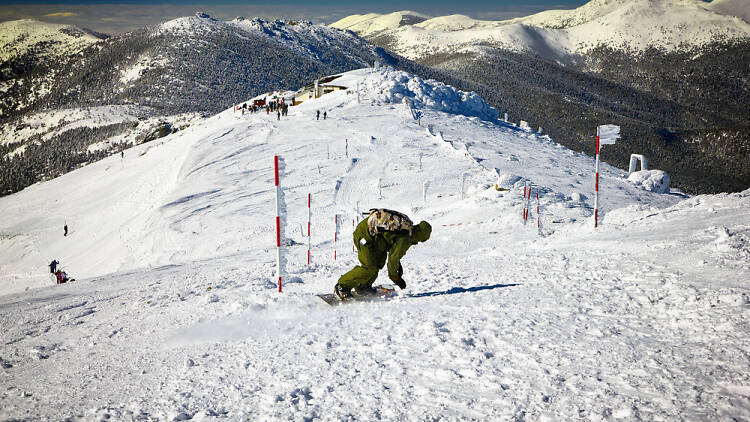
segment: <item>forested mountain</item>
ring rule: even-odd
[[[93,37],[87,31],[38,23],[38,28],[31,22],[5,23],[1,29],[26,27],[27,33],[14,29],[14,35],[4,37],[6,48],[20,51],[0,63],[0,85],[3,91],[0,124],[0,194],[12,193],[38,180],[55,176],[133,143],[136,139],[120,139],[108,143],[109,148],[89,150],[90,145],[122,134],[145,117],[163,117],[147,125],[141,125],[142,130],[153,131],[175,119],[168,116],[191,112],[211,114],[264,92],[299,88],[317,77],[366,66],[385,53],[351,33],[305,22],[288,22],[238,18],[228,22],[218,21],[203,13],[182,18],[112,37]],[[71,128],[68,120],[51,124],[33,116],[63,109],[79,109],[78,117],[90,108],[131,105],[139,110],[110,120],[107,114],[95,121],[87,121],[87,129]],[[44,41],[27,48],[29,37],[41,31],[48,35]],[[69,43],[70,33],[80,34],[87,42]],[[49,51],[65,51],[51,59]],[[35,121],[33,132],[27,129]]]
[[[708,3],[690,0],[662,0],[612,1],[594,0],[577,9],[566,11],[552,11],[504,22],[478,21],[462,16],[449,16],[423,20],[415,24],[381,25],[378,31],[368,29],[388,15],[356,15],[333,24],[356,31],[374,43],[411,58],[418,62],[472,83],[474,88],[514,120],[527,120],[570,148],[593,154],[596,125],[614,122],[622,127],[623,140],[602,150],[602,158],[619,167],[626,167],[631,153],[645,153],[652,166],[670,172],[675,186],[692,193],[744,190],[750,185],[750,98],[750,85],[747,76],[750,63],[750,26],[742,17],[742,3],[730,0]]]

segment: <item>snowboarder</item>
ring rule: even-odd
[[[277,121],[279,121],[281,116],[281,113],[278,109],[276,112],[277,117]]]
[[[124,151],[121,151],[121,159],[124,159]]]
[[[67,236],[68,232],[68,229],[67,222],[64,226],[64,236]]]
[[[320,116],[320,112],[318,109],[316,112],[316,120],[319,120]]]
[[[327,114],[326,110],[325,112],[324,110],[323,116],[324,120],[326,120]]]
[[[352,288],[357,295],[375,294],[373,284],[377,278],[379,270],[387,263],[389,277],[399,288],[404,289],[406,284],[402,277],[403,271],[400,261],[410,247],[420,242],[424,242],[430,238],[432,228],[427,222],[423,221],[414,226],[406,215],[388,209],[371,209],[368,217],[358,224],[353,233],[353,238],[360,264],[340,277],[334,288],[334,292],[341,301],[352,298]]]
[[[59,262],[56,260],[52,260],[50,264],[49,265],[50,269],[50,273],[55,274],[57,265],[59,265]]]

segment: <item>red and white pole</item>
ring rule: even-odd
[[[599,194],[599,164],[600,142],[600,136],[599,127],[597,127],[596,153],[595,176],[595,191],[594,206],[595,228],[599,227],[598,226],[598,216]]]
[[[522,216],[523,222],[525,225],[526,221],[526,214],[527,210],[526,203],[527,187],[525,183],[524,187],[523,196],[523,204],[524,204]]]
[[[278,286],[278,291],[282,292],[281,258],[281,231],[280,208],[280,197],[279,174],[278,156],[274,156],[274,169],[275,183],[276,205],[276,232],[277,254],[277,264]]]
[[[356,227],[355,222],[355,218],[352,219],[352,222],[353,232]],[[355,252],[356,251],[354,243],[353,242],[352,247],[353,252]]]
[[[307,261],[308,267],[311,263],[311,252],[310,254],[311,246],[311,236],[310,232],[311,224],[311,195],[312,194],[308,193],[308,222],[307,226],[308,230],[308,244],[307,257]]]

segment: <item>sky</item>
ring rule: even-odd
[[[0,0],[0,22],[19,19],[34,19],[47,22],[71,24],[109,34],[120,33],[183,16],[193,15],[197,11],[205,12],[218,19],[231,19],[237,16],[307,20],[317,23],[329,24],[346,16],[373,12],[386,13],[403,10],[411,10],[432,16],[460,13],[479,19],[499,20],[528,15],[550,9],[571,9],[584,4],[587,0],[534,0],[530,2],[515,0],[421,0],[405,1],[383,0],[365,0],[354,2],[346,2],[330,0],[309,1],[293,0],[251,3],[244,1],[223,1],[219,3],[207,3],[203,0],[195,1],[166,2],[161,4],[138,0],[116,3],[105,0],[90,0],[84,3],[79,1],[46,0],[43,4],[31,1],[18,4]]]

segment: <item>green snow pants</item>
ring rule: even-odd
[[[362,245],[358,250],[358,258],[361,264],[344,274],[339,278],[338,282],[346,291],[356,288],[371,287],[377,278],[379,270],[383,268],[386,262],[387,256],[387,252],[380,252],[366,245]]]

